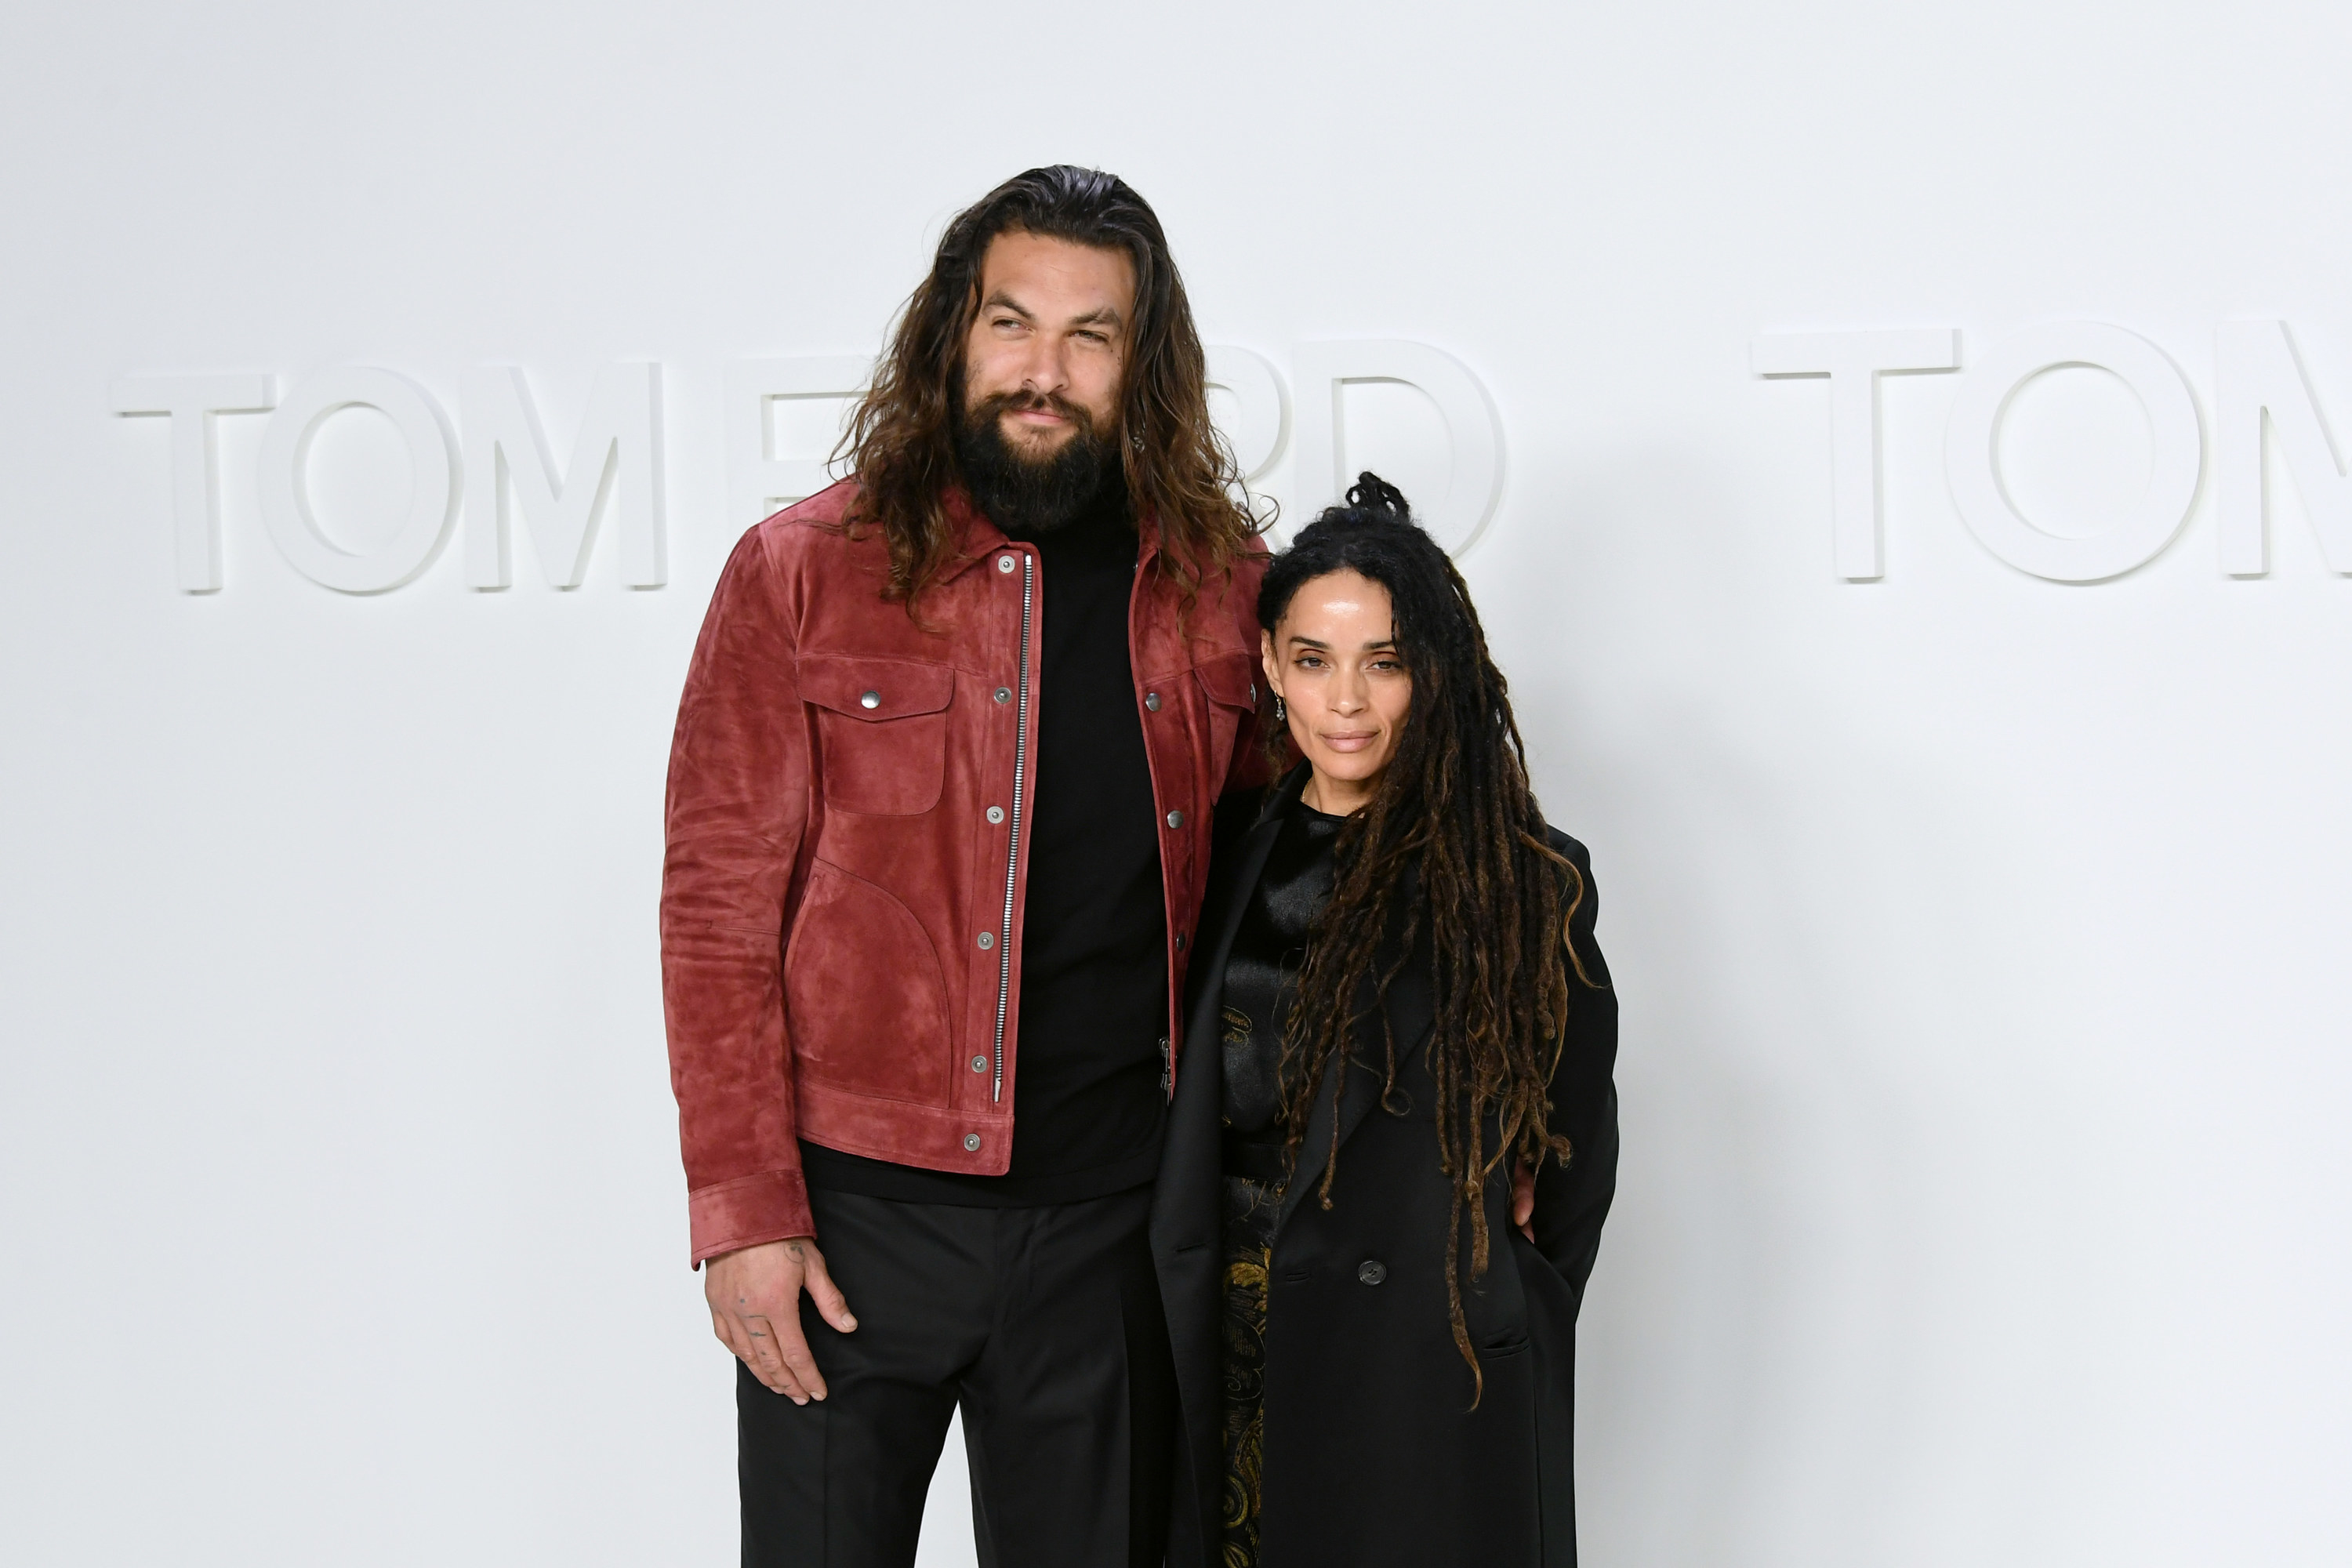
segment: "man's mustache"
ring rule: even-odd
[[[971,411],[973,418],[992,421],[1007,413],[1046,410],[1071,421],[1083,436],[1091,437],[1095,434],[1094,421],[1087,411],[1057,394],[1017,392],[992,395],[982,400]]]

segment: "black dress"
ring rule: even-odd
[[[1328,901],[1333,881],[1333,847],[1344,820],[1290,800],[1259,879],[1239,919],[1222,979],[1223,1171],[1225,1360],[1223,1434],[1224,1469],[1221,1507],[1223,1568],[1254,1568],[1257,1562],[1263,1442],[1264,1373],[1269,1262],[1285,1187],[1282,1154],[1288,1129],[1281,1118],[1279,1079],[1284,1034],[1310,927]]]

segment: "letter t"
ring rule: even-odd
[[[1897,372],[1950,371],[1958,368],[1958,330],[1937,329],[1759,335],[1750,346],[1753,373],[1765,377],[1826,376],[1831,382],[1833,540],[1836,572],[1848,580],[1876,580],[1884,575],[1880,520],[1877,382],[1881,374]]]
[[[269,411],[274,405],[273,378],[265,375],[131,376],[111,383],[109,400],[113,413],[127,416],[163,415],[171,417],[173,487],[178,587],[188,593],[215,592],[223,585],[212,421],[218,413]]]

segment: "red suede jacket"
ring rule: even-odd
[[[1016,1103],[1023,905],[1038,720],[1042,561],[1032,547],[1009,541],[959,494],[949,504],[963,542],[958,562],[917,608],[883,601],[887,550],[877,533],[852,540],[839,523],[856,490],[851,480],[771,518],[744,535],[718,584],[686,682],[670,763],[661,932],[667,1030],[688,1182],[693,1260],[814,1230],[796,1140],[911,1165],[984,1174],[1007,1171]],[[1266,557],[1258,544],[1188,608],[1152,567],[1158,535],[1148,523],[1129,619],[1130,656],[1162,837],[1172,1042],[1219,795],[1264,779],[1255,737],[1258,587]]]

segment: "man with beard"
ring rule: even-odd
[[[751,530],[720,578],[689,672],[673,746],[662,918],[665,994],[693,1237],[717,1335],[738,1357],[739,1464],[746,1564],[908,1565],[950,1414],[963,1410],[981,1562],[1032,1568],[1162,1561],[1173,1399],[1145,1222],[1181,1035],[1174,1023],[1221,796],[1257,782],[1255,594],[1265,559],[1207,414],[1202,351],[1157,216],[1121,180],[1062,165],[1020,174],[951,221],[843,442],[855,477]]]

